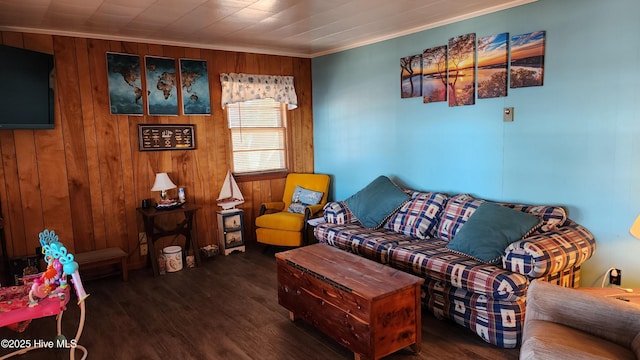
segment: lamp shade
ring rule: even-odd
[[[176,188],[176,186],[171,180],[168,176],[167,173],[157,173],[155,179],[155,180],[154,184],[150,191],[162,191]]]
[[[639,239],[640,239],[640,216],[638,216],[634,222],[630,230],[630,233],[635,237]]]

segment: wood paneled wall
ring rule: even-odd
[[[187,201],[203,205],[203,209],[197,212],[194,232],[200,246],[217,243],[216,199],[229,166],[230,153],[228,131],[221,107],[220,73],[235,72],[294,76],[299,106],[288,113],[292,134],[293,172],[313,172],[313,139],[310,59],[299,58],[82,38],[11,32],[0,32],[2,44],[54,54],[56,71],[55,130],[0,130],[0,149],[2,160],[0,168],[0,202],[5,220],[9,257],[33,254],[38,244],[38,233],[46,228],[55,230],[67,247],[76,252],[118,246],[129,252],[132,267],[144,266],[144,261],[136,250],[139,232],[143,231],[142,221],[136,211],[143,198],[159,198],[159,194],[150,191],[156,172],[167,172],[175,184],[186,189]],[[110,114],[106,64],[107,51],[141,55],[141,64],[145,55],[205,59],[208,65],[212,110],[212,116],[115,116]],[[138,151],[137,127],[139,123],[196,124],[196,150],[145,152]],[[255,241],[254,220],[262,202],[281,199],[284,185],[284,177],[272,179],[238,182],[247,202],[239,207],[245,210],[245,231],[248,241]],[[157,248],[168,245],[173,239],[167,238],[159,241]],[[165,226],[176,224],[178,219],[164,219]]]

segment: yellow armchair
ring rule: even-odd
[[[256,236],[257,242],[269,245],[284,246],[301,246],[307,243],[307,220],[318,216],[327,201],[330,179],[328,175],[322,174],[304,174],[292,173],[287,176],[282,201],[278,202],[267,202],[262,204],[259,215],[255,220],[256,228]],[[322,198],[318,204],[304,206],[304,213],[297,213],[288,211],[297,185],[305,189],[322,193]]]

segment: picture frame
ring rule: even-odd
[[[179,68],[181,88],[182,106],[182,115],[211,115],[211,106],[208,73],[206,60],[179,58]]]
[[[142,116],[144,104],[140,72],[140,56],[133,54],[127,54],[111,52],[106,52],[107,76],[108,80],[110,113],[113,115],[133,115]]]
[[[138,124],[139,151],[152,151],[175,150],[192,150],[196,148],[195,124]]]
[[[546,31],[537,31],[529,33],[511,36],[510,89],[537,86],[543,86],[544,80],[544,68]]]
[[[178,116],[178,91],[176,75],[176,60],[173,58],[153,56],[146,55],[145,58],[146,84],[147,88],[147,108],[149,115],[153,115]]]

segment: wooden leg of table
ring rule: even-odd
[[[289,313],[289,317],[291,321],[296,321],[297,319],[297,318],[294,313],[290,311]]]
[[[148,259],[150,259],[153,273],[154,277],[159,275],[159,273],[156,250],[154,244],[155,239],[154,236],[154,221],[153,217],[147,217],[143,217],[145,230],[147,236],[148,252]]]
[[[192,251],[194,255],[196,265],[199,266],[201,265],[199,250],[196,239],[192,235],[193,220],[194,216],[194,211],[190,211],[185,213],[186,225],[186,229],[185,236],[187,237],[187,241],[190,245]]]
[[[123,281],[128,281],[128,264],[127,257],[123,257],[121,261],[122,273]]]

